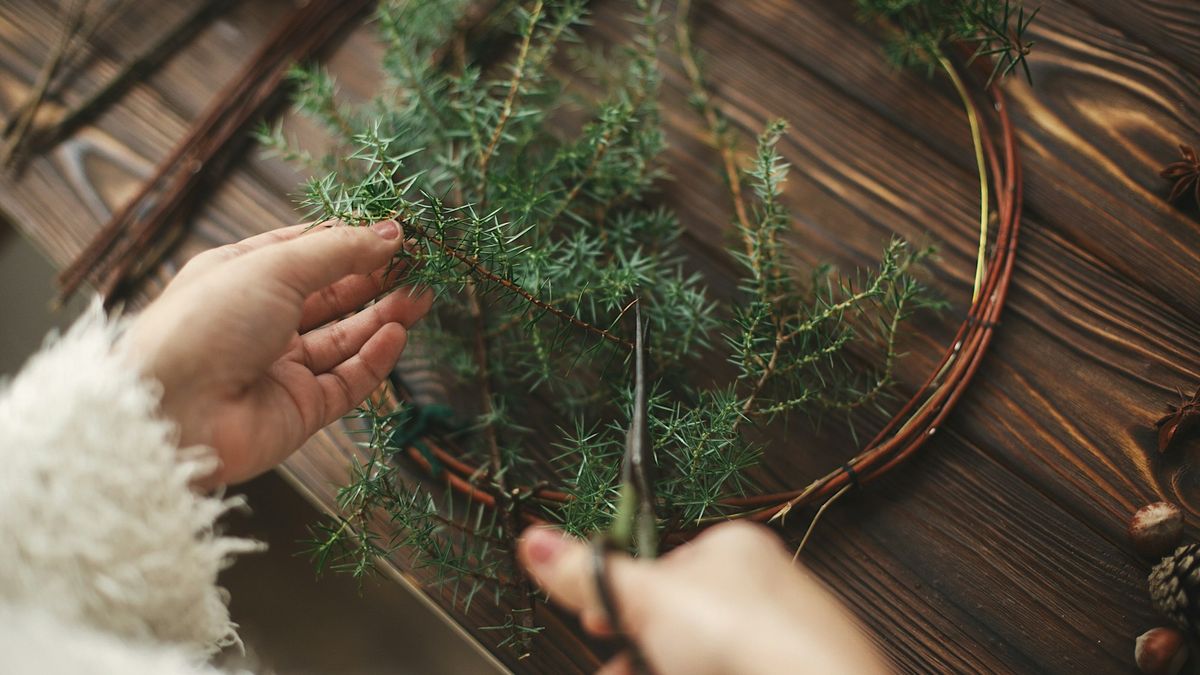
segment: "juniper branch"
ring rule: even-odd
[[[444,241],[430,235],[428,231],[410,227],[413,221],[409,220],[406,224],[406,232],[410,235],[416,234],[423,240],[431,242],[443,252],[466,266],[471,274],[481,279],[498,285],[518,296],[531,305],[564,321],[575,327],[593,334],[600,338],[631,350],[633,347],[631,342],[614,334],[610,330],[601,328],[588,323],[550,303],[541,300],[525,289],[508,279],[490,271],[476,258],[463,253]]]
[[[691,8],[691,0],[680,0],[677,8],[676,33],[679,57],[690,82],[694,103],[701,112],[707,124],[712,147],[717,150],[722,160],[722,166],[734,209],[737,224],[747,233],[751,230],[750,219],[743,195],[740,175],[731,139],[712,101],[697,61],[691,37],[691,28],[688,19]],[[746,248],[748,256],[753,246],[746,241]]]
[[[504,132],[505,127],[512,114],[514,104],[517,98],[521,83],[525,75],[526,63],[531,45],[544,5],[543,0],[536,0],[534,7],[531,11],[520,45],[517,58],[512,70],[512,76],[508,88],[508,92],[502,106],[500,115],[486,148],[478,159],[480,176],[486,176],[487,167]]]
[[[604,78],[597,92],[571,98],[588,121],[581,127],[554,117],[568,97],[549,76],[551,58],[582,15],[582,0],[530,0],[518,23],[507,71],[466,66],[455,72],[431,62],[462,15],[463,0],[386,4],[380,12],[412,7],[408,20],[385,22],[386,69],[411,95],[382,94],[363,107],[341,107],[325,89],[309,114],[345,109],[357,151],[332,163],[337,173],[310,181],[304,203],[314,216],[358,224],[393,216],[406,224],[407,283],[432,286],[438,294],[437,362],[452,381],[473,386],[472,396],[451,400],[478,423],[452,432],[463,454],[426,456],[417,447],[387,447],[385,456],[427,467],[441,461],[447,486],[495,514],[469,538],[469,523],[445,515],[455,501],[436,507],[384,482],[395,479],[386,462],[357,473],[344,506],[352,512],[363,498],[398,516],[396,539],[373,540],[379,552],[403,545],[469,599],[486,587],[512,609],[505,627],[511,638],[532,635],[528,598],[510,554],[519,519],[547,518],[580,535],[604,526],[612,516],[625,412],[631,399],[621,363],[631,347],[619,325],[623,310],[636,296],[649,323],[656,376],[648,412],[668,528],[732,513],[721,502],[744,491],[760,453],[745,422],[768,424],[774,415],[822,413],[874,403],[891,387],[901,324],[924,297],[909,272],[923,257],[897,241],[886,248],[879,263],[848,279],[822,271],[807,285],[792,267],[782,244],[793,220],[782,199],[788,168],[778,149],[785,125],[769,124],[743,177],[734,137],[708,93],[686,22],[689,3],[683,0],[675,25],[689,85],[726,179],[738,238],[730,252],[739,269],[737,298],[722,309],[709,298],[700,275],[684,272],[687,259],[678,242],[683,228],[671,212],[642,203],[663,172],[656,158],[664,145],[658,110],[658,1],[636,0],[639,25],[629,47],[603,57]],[[544,439],[524,426],[568,428],[553,445],[563,454],[548,465],[534,463],[531,445]],[[386,409],[372,409],[362,417],[381,432],[413,423]],[[731,377],[705,366],[714,355],[730,360]],[[882,364],[865,370],[857,360],[878,348]]]

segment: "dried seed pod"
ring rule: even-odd
[[[1180,546],[1170,555],[1163,558],[1153,569],[1149,577],[1149,589],[1152,602],[1155,608],[1171,619],[1177,626],[1192,635],[1200,636],[1197,630],[1200,626],[1200,544],[1191,543]]]
[[[1190,398],[1185,397],[1181,391],[1179,405],[1171,407],[1170,412],[1158,419],[1155,424],[1158,431],[1158,452],[1165,453],[1178,438],[1190,435],[1200,421],[1200,388],[1194,395]],[[1200,189],[1200,183],[1197,183],[1197,189]]]
[[[1137,638],[1135,645],[1135,661],[1140,671],[1146,675],[1175,675],[1180,672],[1188,657],[1188,647],[1186,638],[1178,629],[1167,627],[1158,627],[1149,630]]]
[[[1183,530],[1183,515],[1181,509],[1174,504],[1165,501],[1152,503],[1142,507],[1135,513],[1130,522],[1128,531],[1135,548],[1140,554],[1153,558],[1160,558],[1173,550],[1181,541]]]

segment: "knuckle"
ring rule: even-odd
[[[327,397],[323,423],[327,425],[332,423],[341,417],[346,409],[352,404],[352,387],[340,373],[334,373],[333,382],[333,393]]]
[[[729,551],[741,551],[768,548],[776,548],[780,546],[779,539],[765,526],[760,524],[741,521],[735,521],[715,527],[708,535],[707,542],[714,547]]]
[[[319,302],[332,309],[336,309],[340,313],[351,311],[347,308],[343,307],[343,301],[344,297],[342,292],[336,284],[324,287],[317,291]]]
[[[330,230],[330,236],[334,238],[341,244],[347,246],[355,246],[363,241],[362,233],[358,231],[361,228],[342,224],[336,224]]]
[[[352,346],[350,342],[350,338],[344,325],[339,322],[330,326],[330,339],[339,357],[343,358],[348,357]]]
[[[183,267],[180,272],[186,270],[193,272],[207,268],[234,257],[240,252],[239,244],[230,244],[228,245],[206,250],[192,257]]]

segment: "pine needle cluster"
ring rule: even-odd
[[[359,224],[395,216],[411,241],[396,262],[404,268],[405,284],[432,288],[438,297],[434,315],[410,338],[456,395],[449,413],[434,415],[411,402],[389,407],[370,401],[358,412],[367,457],[338,496],[342,518],[319,529],[313,549],[319,563],[365,575],[375,558],[403,550],[467,605],[482,592],[510,611],[502,627],[508,642],[525,647],[534,627],[529,585],[513,562],[514,538],[530,515],[584,536],[607,526],[615,509],[625,428],[630,410],[630,308],[635,301],[649,326],[652,385],[649,418],[663,529],[686,527],[730,513],[723,501],[751,488],[745,472],[760,460],[753,430],[783,417],[847,413],[882,403],[894,382],[898,338],[912,312],[938,304],[912,273],[934,251],[895,240],[886,245],[876,266],[850,273],[795,269],[783,244],[793,218],[780,200],[789,169],[777,149],[787,125],[774,121],[763,131],[742,176],[749,197],[730,252],[741,271],[738,297],[732,303],[716,303],[685,257],[677,215],[655,204],[654,188],[665,177],[658,158],[664,147],[658,95],[664,19],[657,0],[635,0],[628,44],[588,47],[576,32],[588,19],[585,0],[508,2],[489,18],[491,29],[514,36],[500,65],[480,65],[463,39],[463,19],[473,11],[468,0],[381,1],[375,19],[384,46],[383,83],[374,99],[353,104],[343,101],[330,74],[317,67],[295,69],[295,105],[334,138],[335,150],[318,157],[290,142],[280,127],[260,131],[262,144],[313,172],[301,202],[310,217]],[[976,39],[994,50],[1009,36],[991,28],[1009,2],[859,0],[862,9],[896,20],[907,35],[906,60],[951,40]],[[438,486],[451,482],[474,496],[437,498],[423,486],[404,484],[398,469],[416,447]],[[438,431],[462,462],[450,467],[415,439]],[[575,71],[578,90],[565,90],[557,73]],[[705,363],[727,361],[727,375]],[[1020,63],[1020,51],[999,52]]]
[[[1039,12],[1040,7],[1027,12],[1022,0],[856,0],[860,13],[867,18],[883,18],[895,29],[894,39],[888,44],[888,55],[901,66],[924,66],[934,71],[948,46],[956,44],[972,47],[970,59],[989,58],[993,64],[988,83],[1013,73],[1019,66],[1028,80],[1032,78],[1026,59],[1034,44],[1027,36],[1027,30]]]

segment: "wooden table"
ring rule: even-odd
[[[1033,86],[1014,80],[1007,85],[1024,154],[1027,214],[1011,296],[998,336],[966,399],[917,460],[890,477],[840,502],[826,517],[804,555],[807,564],[843,598],[900,667],[907,671],[1129,672],[1135,635],[1163,621],[1150,610],[1144,580],[1150,564],[1134,555],[1124,532],[1130,514],[1143,503],[1166,497],[1183,504],[1193,522],[1200,508],[1194,442],[1160,457],[1150,422],[1200,380],[1200,226],[1195,205],[1169,206],[1159,168],[1177,157],[1177,143],[1200,144],[1200,5],[1193,0],[1046,0],[1034,29]],[[747,135],[778,115],[793,124],[782,150],[795,168],[786,197],[795,212],[795,247],[803,262],[867,263],[891,233],[937,241],[943,254],[931,277],[954,307],[941,317],[925,317],[900,375],[910,383],[925,373],[970,299],[977,187],[964,117],[948,83],[888,67],[875,30],[856,23],[849,0],[757,0],[702,4],[695,31],[722,111]],[[147,174],[291,4],[286,0],[246,0],[102,118],[0,187],[0,208],[59,265],[66,264]],[[728,240],[729,209],[701,122],[684,104],[685,80],[674,56],[664,55],[668,169],[688,179],[666,185],[661,198],[680,212],[694,253],[718,271],[730,268],[721,248]],[[248,155],[215,191],[174,260],[178,263],[201,249],[296,220],[289,198],[301,178],[284,165]],[[59,26],[54,3],[14,0],[0,5],[0,106],[10,111],[28,88]],[[282,471],[326,510],[354,449],[337,426],[314,438]],[[542,612],[549,633],[531,659],[518,663],[503,648],[498,656],[517,671],[562,673],[594,668],[597,658],[559,616]],[[762,481],[801,485],[849,453],[804,446],[802,425],[793,425],[794,443],[775,444]],[[78,100],[148,33],[125,20],[103,35],[94,58],[68,88],[67,101]],[[333,55],[329,65],[349,92],[367,92],[362,65],[377,63],[380,51],[362,28]],[[466,618],[435,591],[430,595],[490,649],[500,637],[477,629],[489,617],[483,602]],[[614,34],[619,2],[596,2],[598,35]],[[183,12],[171,2],[147,2],[143,20],[163,23]],[[794,517],[783,532],[794,544],[806,521]],[[420,580],[399,556],[392,572]],[[731,293],[729,277],[713,278],[715,293]]]

